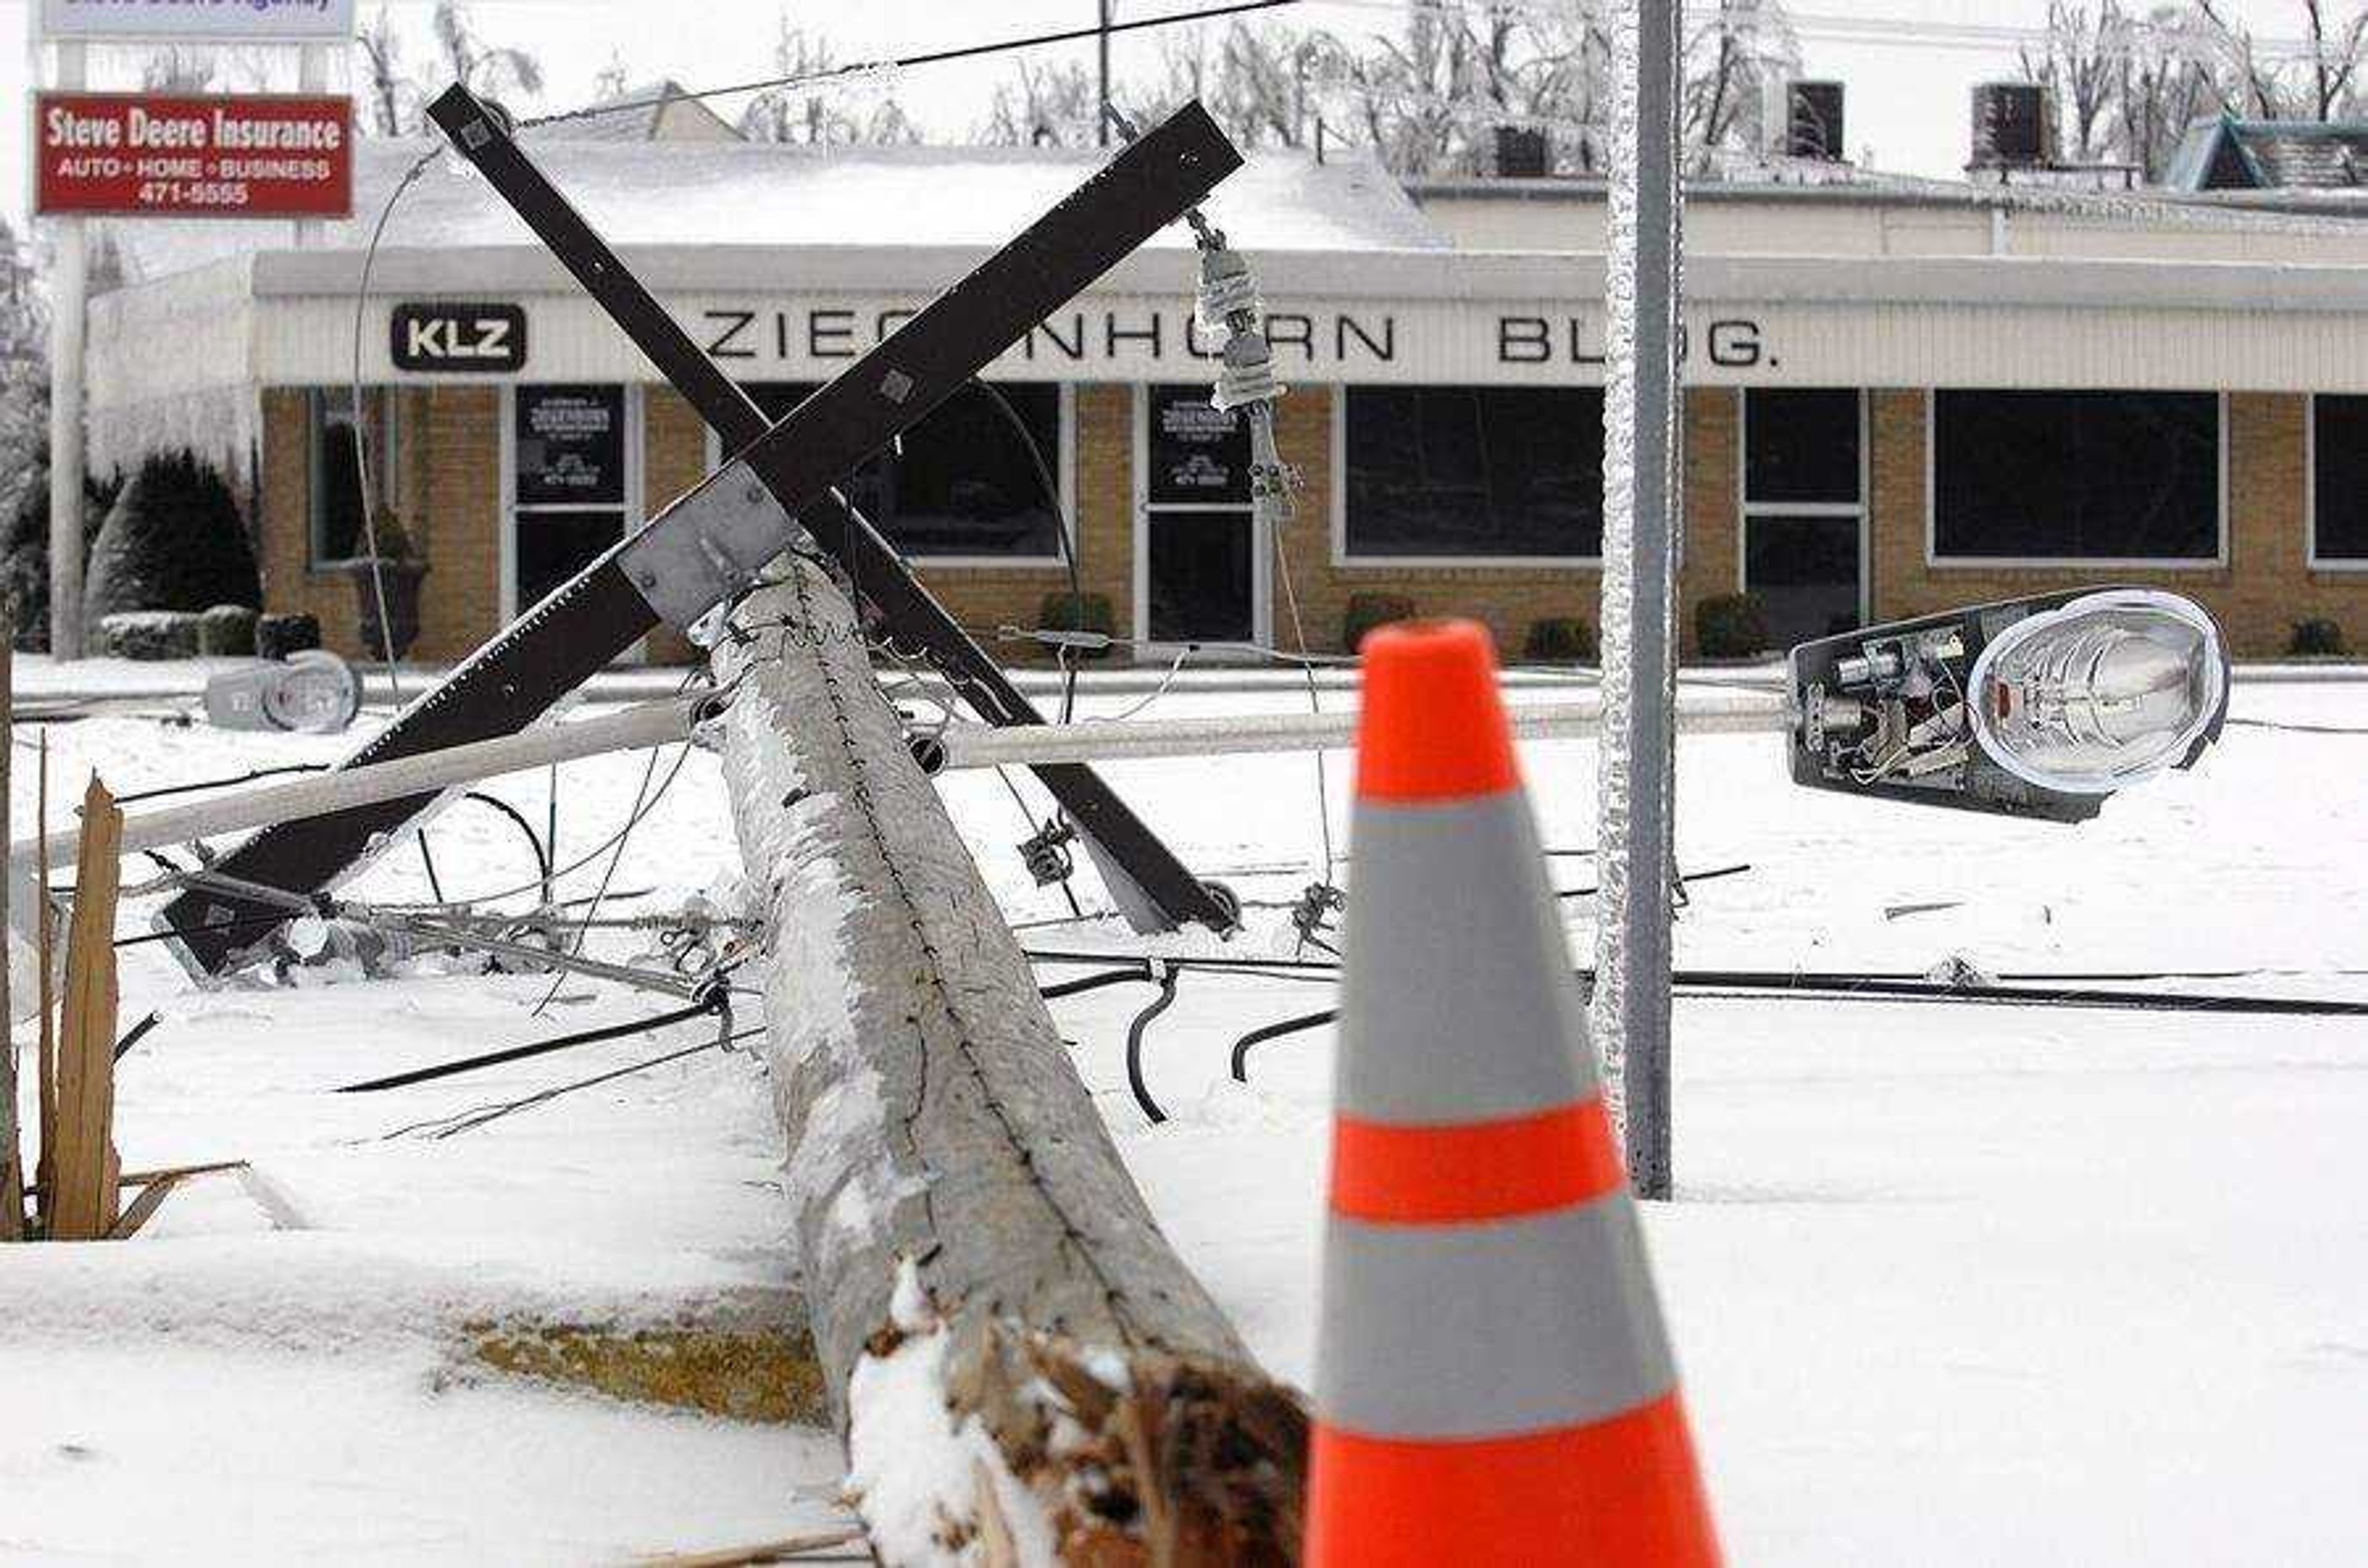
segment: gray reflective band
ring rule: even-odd
[[[1317,1415],[1333,1426],[1378,1437],[1465,1438],[1559,1429],[1609,1419],[1659,1397],[1676,1386],[1674,1370],[1631,1199],[1620,1192],[1576,1208],[1509,1221],[1449,1226],[1386,1226],[1335,1217],[1330,1222],[1325,1260],[1316,1391]]]
[[[1476,800],[1434,804],[1359,801],[1354,821],[1355,893],[1348,926],[1336,1110],[1383,1122],[1452,1123],[1551,1109],[1593,1095],[1597,1075],[1584,1003],[1553,903],[1527,799],[1518,790]]]

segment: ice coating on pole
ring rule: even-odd
[[[1625,1143],[1632,892],[1640,881],[1652,898],[1664,898],[1669,852],[1668,801],[1669,725],[1658,727],[1659,766],[1640,767],[1633,745],[1641,704],[1666,713],[1674,698],[1672,595],[1663,593],[1645,612],[1661,617],[1658,668],[1639,668],[1636,642],[1642,595],[1674,583],[1679,551],[1674,426],[1679,385],[1673,365],[1668,367],[1670,425],[1660,444],[1659,494],[1669,502],[1665,557],[1640,563],[1634,526],[1640,482],[1637,449],[1640,333],[1661,352],[1674,346],[1679,261],[1676,200],[1668,204],[1667,293],[1640,289],[1639,257],[1648,237],[1639,231],[1645,157],[1656,153],[1674,164],[1675,124],[1659,125],[1659,138],[1640,138],[1640,105],[1648,99],[1639,9],[1622,6],[1614,12],[1611,155],[1607,217],[1604,517],[1600,615],[1603,723],[1598,752],[1599,829],[1596,989],[1593,1001],[1594,1033],[1604,1062],[1606,1101]],[[1639,873],[1632,835],[1659,824],[1656,864]],[[1640,297],[1655,297],[1656,322],[1640,322]],[[1635,793],[1641,778],[1660,793],[1655,801],[1641,803]],[[1672,14],[1657,23],[1674,38],[1680,24]],[[1656,109],[1674,117],[1675,101]]]

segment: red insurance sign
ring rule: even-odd
[[[303,96],[162,96],[143,94],[42,93],[36,102],[36,210],[42,214],[81,213],[233,218],[315,218],[349,216],[352,207],[352,117],[350,97]]]

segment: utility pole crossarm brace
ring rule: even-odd
[[[731,467],[554,591],[406,710],[346,765],[362,766],[515,733],[688,602],[666,586],[666,562],[688,562],[705,574],[692,597],[746,576],[758,543],[731,530],[773,531],[768,556],[795,542],[787,521],[809,508],[830,507],[837,481],[895,439],[1034,326],[1240,166],[1240,156],[1201,108],[1190,107],[1135,145],[772,427],[527,162],[504,127],[466,91],[455,86],[430,111],[544,239],[564,228],[580,241],[560,257],[740,455]],[[1089,771],[1039,774],[1099,850],[1116,898],[1133,892],[1154,921],[1227,923],[1219,903]],[[431,804],[434,796],[415,796],[264,829],[217,868],[224,879],[308,895],[344,877]],[[1037,717],[872,531],[851,528],[843,567],[905,638],[920,642],[986,717],[1002,723]],[[163,913],[187,962],[202,973],[222,973],[268,939],[274,903],[214,890],[191,890]],[[751,476],[767,494],[748,500]]]

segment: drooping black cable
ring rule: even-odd
[[[1153,1096],[1143,1074],[1142,1057],[1144,1038],[1151,1024],[1173,1005],[1177,995],[1182,970],[1173,965],[1157,965],[1160,994],[1130,1025],[1126,1051],[1126,1071],[1131,1092],[1149,1121],[1155,1125],[1164,1123],[1168,1118]]]
[[[723,1011],[729,994],[719,987],[713,992],[679,1009],[630,1023],[585,1031],[344,1086],[335,1091],[341,1094],[370,1093],[404,1087],[564,1050],[645,1033]]]
[[[487,793],[471,790],[461,798],[493,809],[511,820],[525,836],[530,846],[541,876],[547,883],[552,876],[552,859],[551,852],[528,819],[511,804]],[[438,891],[436,895],[440,902],[442,894]]]
[[[117,797],[115,803],[120,807],[147,801],[241,785],[276,777],[328,771],[328,765],[306,763],[255,769],[240,775],[159,787]]]

